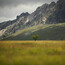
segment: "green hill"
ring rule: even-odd
[[[9,36],[4,39],[5,40],[32,40],[32,35],[39,35],[38,41],[39,40],[65,40],[65,23],[61,23],[59,24],[53,24],[39,25],[35,26],[21,30],[20,30],[16,33]]]

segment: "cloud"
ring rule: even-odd
[[[42,3],[48,2],[46,3],[48,3],[52,1],[58,1],[56,0],[0,0],[0,7],[11,6],[17,6],[21,4],[27,4],[25,5],[29,4]]]
[[[8,7],[0,8],[0,17],[5,16],[6,17],[10,17],[18,15],[22,13],[23,12],[27,12],[32,13],[37,7],[41,5],[41,3],[37,3],[39,4],[31,5],[32,4],[28,5],[21,5],[23,4],[16,6],[18,7],[11,7],[13,8]]]
[[[12,17],[14,18],[4,17],[0,17],[0,24],[2,22],[12,20],[16,18]]]

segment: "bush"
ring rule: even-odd
[[[33,35],[32,38],[36,41],[38,39],[39,35]]]

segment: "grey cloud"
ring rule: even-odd
[[[52,1],[58,1],[56,0],[0,0],[0,7],[11,6],[16,6],[20,4],[28,4],[39,3],[39,2],[42,3],[43,1],[43,3],[47,2],[48,3]]]

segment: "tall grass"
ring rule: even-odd
[[[65,65],[65,41],[0,41],[0,65]]]

